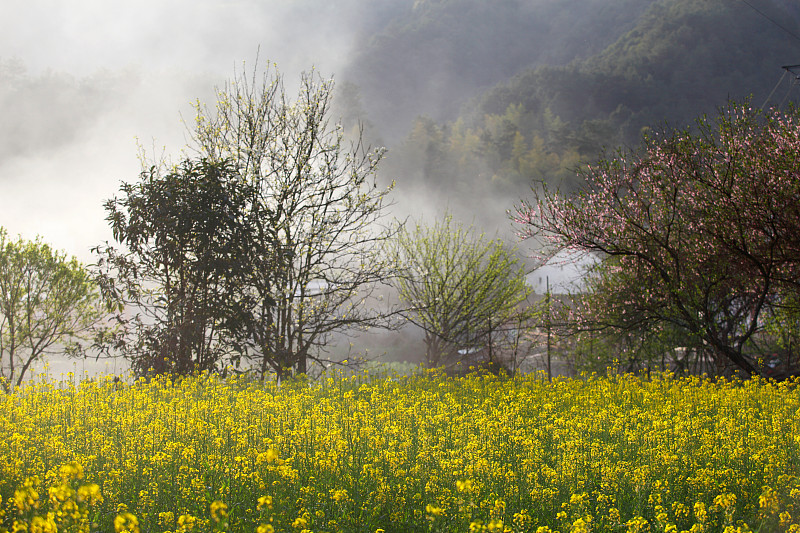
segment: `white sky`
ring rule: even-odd
[[[36,151],[0,158],[0,222],[11,234],[31,238],[41,234],[43,240],[86,262],[93,261],[89,249],[110,237],[102,203],[118,191],[120,181],[135,181],[140,170],[135,139],[139,138],[145,147],[163,147],[176,159],[185,141],[180,115],[192,119],[191,101],[210,101],[214,84],[221,84],[246,62],[252,68],[259,46],[261,61],[274,60],[289,83],[313,65],[324,75],[334,75],[349,55],[351,34],[346,26],[356,20],[352,2],[321,2],[310,0],[142,0],[136,2],[112,0],[1,0],[0,5],[0,60],[18,60],[33,78],[50,72],[69,74],[80,81],[102,70],[130,78],[130,83],[113,93],[113,99],[89,125],[76,130],[69,140]],[[14,103],[3,102],[0,89],[0,128],[10,128],[6,133],[19,126],[15,121],[49,121],[48,114],[13,116]]]
[[[565,250],[558,253],[546,263],[526,276],[527,283],[531,286],[535,294],[545,294],[549,288],[551,294],[562,294],[577,293],[584,289],[586,271],[597,263],[597,257],[581,252],[569,251]]]
[[[4,57],[19,57],[34,69],[52,68],[85,75],[99,67],[113,69],[132,64],[156,69],[167,68],[228,73],[237,62],[254,57],[256,49],[260,44],[265,57],[280,61],[283,70],[335,63],[349,38],[345,21],[352,20],[349,2],[312,2],[306,0],[139,0],[135,2],[115,0],[4,0],[0,6],[0,49]]]

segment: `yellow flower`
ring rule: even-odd
[[[55,504],[60,502],[64,502],[73,497],[73,489],[65,483],[55,487],[50,487],[48,490],[50,501]]]
[[[532,517],[528,513],[527,509],[524,509],[519,512],[513,514],[513,521],[521,530],[525,526],[532,521]]]
[[[329,491],[331,499],[335,501],[340,502],[348,498],[348,494],[347,490],[343,489],[332,489]]]
[[[177,533],[187,533],[192,530],[195,526],[197,522],[196,516],[188,515],[181,515],[178,519],[178,528]]]
[[[694,505],[694,512],[695,516],[699,522],[704,523],[707,518],[707,513],[705,504],[701,502],[696,502]]]
[[[34,516],[31,521],[29,533],[57,533],[57,528],[51,512],[48,517]]]
[[[83,478],[83,467],[75,461],[72,461],[61,466],[59,470],[60,475],[63,481],[69,481],[81,479]]]
[[[273,498],[268,495],[266,496],[261,496],[258,500],[257,510],[261,511],[265,507],[272,510],[273,502]]]
[[[439,507],[429,504],[427,504],[425,508],[426,513],[429,520],[433,520],[436,517],[442,516],[445,514],[443,509]]]
[[[171,526],[174,521],[174,513],[170,511],[166,511],[168,512],[163,512],[159,513],[159,524],[162,525]]]
[[[583,518],[577,518],[572,524],[571,529],[571,533],[589,533],[589,522]]]
[[[274,529],[272,525],[266,524],[260,524],[257,529],[256,533],[274,533]]]
[[[116,533],[121,533],[125,532],[134,533],[140,533],[139,524],[138,519],[132,514],[128,512],[124,512],[117,515],[114,521],[114,526]]]
[[[471,492],[473,489],[473,481],[468,479],[463,481],[459,480],[456,481],[456,487],[459,492]]]
[[[650,530],[649,527],[648,521],[644,518],[640,516],[636,516],[627,522],[626,523],[628,533],[638,533]]]
[[[504,530],[504,525],[502,520],[498,519],[491,519],[486,526],[486,531],[494,533],[503,532]]]
[[[475,520],[470,523],[469,529],[470,533],[478,533],[484,531],[485,531],[485,527],[483,524],[482,520]]]
[[[714,498],[713,504],[715,508],[720,508],[726,510],[735,507],[737,499],[735,494],[731,493],[727,493],[725,494],[721,494]]]
[[[210,511],[211,517],[214,522],[219,522],[227,518],[227,510],[228,508],[226,504],[217,500],[212,502],[210,506]]]
[[[767,486],[765,486],[763,491],[759,498],[759,505],[763,512],[767,514],[774,514],[778,512],[779,506],[778,494],[775,490]]]
[[[100,491],[99,485],[95,484],[87,484],[78,488],[77,493],[77,498],[78,502],[84,502],[91,506],[100,503],[104,501]]]
[[[25,482],[23,487],[15,490],[14,496],[15,504],[20,512],[24,512],[33,509],[38,508],[39,504],[39,494],[34,488],[35,481],[29,477]]]

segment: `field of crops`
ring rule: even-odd
[[[697,378],[588,377],[550,382],[535,376],[507,379],[488,376],[449,378],[434,372],[407,377],[362,375],[281,384],[199,376],[174,380],[163,378],[126,384],[103,379],[74,384],[69,380],[40,383],[0,398],[0,484],[3,526],[9,531],[46,532],[54,531],[231,532],[531,532],[671,532],[800,531],[800,392],[796,385],[749,381],[716,383]]]

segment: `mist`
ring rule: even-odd
[[[142,168],[140,151],[152,158],[179,158],[187,140],[185,120],[191,123],[194,117],[193,102],[213,103],[214,89],[237,73],[274,63],[285,78],[289,94],[303,71],[314,69],[327,78],[342,70],[361,27],[373,20],[359,15],[357,0],[332,3],[311,1],[195,0],[124,2],[97,0],[64,3],[53,0],[9,0],[0,5],[0,167],[0,223],[12,238],[40,239],[88,265],[95,260],[90,249],[112,238],[103,203],[117,194],[121,181],[135,182]],[[50,373],[124,372],[126,365],[119,361],[69,361],[50,358]]]
[[[37,236],[85,262],[93,261],[89,249],[110,238],[102,202],[114,196],[121,181],[134,181],[141,169],[139,148],[151,156],[178,157],[187,140],[183,119],[193,119],[192,101],[213,103],[213,88],[235,75],[272,61],[284,76],[290,96],[301,73],[313,68],[324,77],[334,76],[339,88],[352,82],[356,106],[354,117],[367,123],[370,144],[390,146],[380,177],[383,185],[397,181],[393,216],[440,216],[445,210],[491,234],[515,239],[506,212],[531,189],[528,177],[506,186],[498,186],[497,169],[488,169],[484,160],[469,166],[469,177],[446,162],[431,172],[426,161],[406,146],[416,117],[427,114],[438,122],[485,112],[476,95],[530,67],[547,63],[566,63],[602,50],[629,28],[654,0],[622,0],[610,7],[596,0],[521,0],[488,5],[478,1],[344,0],[333,3],[316,0],[183,0],[128,3],[97,0],[67,3],[50,0],[9,0],[0,7],[0,187],[0,226],[29,239]]]
[[[111,237],[102,203],[116,193],[121,181],[134,181],[140,172],[139,147],[150,155],[178,157],[187,137],[183,119],[193,120],[193,101],[213,103],[213,88],[233,76],[235,70],[250,69],[267,61],[274,62],[286,78],[288,91],[301,72],[314,68],[323,76],[331,76],[343,67],[361,22],[355,15],[355,2],[324,3],[296,1],[212,0],[161,2],[153,0],[132,3],[98,0],[65,3],[48,0],[11,0],[0,7],[0,108],[3,118],[0,134],[0,222],[13,237],[18,234],[29,240],[39,235],[47,242],[87,263],[92,261],[90,248]]]
[[[214,87],[272,61],[283,76],[290,98],[302,73],[311,69],[336,81],[337,109],[348,129],[361,120],[368,144],[390,148],[378,175],[382,187],[396,181],[388,217],[431,221],[447,212],[463,223],[519,246],[521,256],[531,255],[533,243],[518,241],[507,213],[542,182],[566,192],[576,189],[576,168],[597,158],[602,150],[636,143],[647,128],[667,121],[678,128],[734,98],[753,97],[755,102],[791,102],[800,92],[780,82],[780,65],[797,63],[798,42],[771,21],[800,25],[800,11],[791,0],[764,0],[758,13],[743,3],[640,0],[337,0],[193,0],[123,2],[103,0],[5,0],[0,9],[0,223],[11,236],[42,240],[90,265],[95,260],[90,249],[112,238],[103,204],[118,192],[121,181],[134,182],[142,169],[141,152],[151,159],[179,159],[187,142],[186,122],[194,120],[193,102],[214,104]],[[556,271],[544,274],[555,285]]]

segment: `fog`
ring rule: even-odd
[[[187,138],[182,118],[193,119],[192,101],[213,102],[213,88],[236,74],[272,60],[284,76],[289,92],[301,73],[313,67],[322,75],[359,83],[354,90],[363,96],[360,118],[373,123],[368,140],[375,144],[392,143],[383,167],[382,183],[398,180],[392,215],[435,217],[447,210],[466,223],[514,240],[506,211],[530,191],[526,182],[501,191],[492,181],[492,172],[478,169],[482,189],[475,188],[454,171],[430,183],[425,160],[402,146],[416,115],[431,112],[436,120],[454,118],[452,110],[471,105],[466,98],[524,68],[548,60],[566,61],[598,51],[624,31],[653,0],[629,0],[625,21],[588,30],[602,1],[570,0],[579,28],[559,33],[558,46],[543,46],[564,23],[555,0],[526,0],[492,8],[476,1],[465,22],[455,18],[458,3],[442,3],[435,16],[424,18],[429,2],[409,0],[340,0],[334,3],[317,0],[190,0],[124,2],[95,0],[65,3],[54,0],[6,0],[0,10],[0,223],[11,235],[38,236],[89,264],[93,259],[89,249],[110,237],[102,202],[117,193],[121,181],[134,181],[142,167],[138,155],[140,145],[149,155],[179,157]],[[406,25],[411,33],[384,30]],[[496,58],[497,46],[510,52]],[[473,29],[474,23],[488,17],[488,22]]]
[[[86,262],[91,262],[90,248],[110,238],[102,202],[115,194],[121,181],[134,181],[140,170],[138,143],[151,153],[179,156],[186,139],[182,118],[193,119],[192,103],[198,99],[207,102],[213,98],[213,88],[232,76],[235,69],[249,68],[257,62],[273,61],[289,82],[313,66],[327,77],[341,69],[360,23],[350,2],[320,3],[291,0],[194,0],[123,2],[100,0],[62,2],[55,0],[5,0],[0,8],[0,144],[0,224],[11,234],[31,239],[40,234],[45,241]]]
[[[125,3],[114,0],[3,0],[0,9],[0,224],[10,235],[41,239],[88,264],[95,260],[89,249],[111,238],[103,203],[118,193],[120,181],[135,182],[141,170],[140,148],[151,158],[180,158],[196,100],[214,106],[214,87],[269,61],[275,63],[291,96],[302,72],[314,68],[321,76],[336,78],[341,114],[366,122],[366,140],[373,145],[390,144],[380,175],[383,186],[396,179],[390,216],[429,221],[449,211],[456,219],[517,245],[525,256],[534,243],[517,241],[507,212],[529,194],[534,178],[569,191],[575,168],[601,146],[621,144],[625,131],[637,138],[644,125],[667,119],[683,120],[714,109],[728,97],[754,94],[760,103],[776,83],[784,56],[795,57],[781,30],[743,4],[720,11],[755,35],[746,47],[737,48],[740,39],[721,24],[709,25],[684,1],[678,10],[685,34],[674,33],[673,23],[662,25],[658,0],[510,0],[506,2],[410,0],[178,0]],[[552,264],[529,277],[538,293],[549,282],[552,290],[575,278],[574,268]],[[783,16],[800,17],[794,1],[768,1]],[[680,55],[686,35],[693,36],[691,57]],[[654,64],[648,50],[667,50]]]
[[[372,20],[358,13],[359,2],[349,0],[333,3],[297,0],[186,0],[125,2],[102,0],[63,2],[56,0],[4,0],[0,6],[0,222],[11,236],[42,240],[86,263],[93,263],[92,247],[112,238],[102,203],[116,194],[121,181],[135,181],[141,169],[140,147],[151,156],[178,157],[187,140],[183,119],[193,120],[193,101],[213,103],[214,86],[224,84],[234,73],[273,61],[285,77],[288,91],[303,71],[315,68],[322,76],[331,76],[343,69],[360,28]],[[50,374],[125,371],[124,362],[68,361],[50,358]]]
[[[125,2],[98,0],[84,0],[68,3],[55,0],[7,0],[3,3],[0,44],[5,56],[19,58],[35,71],[54,69],[87,76],[99,68],[117,70],[130,64],[157,71],[164,69],[228,75],[233,64],[253,57],[258,46],[264,51],[264,56],[278,62],[286,70],[305,69],[312,65],[335,69],[340,59],[347,56],[356,18],[354,2],[321,3],[299,0],[273,0],[266,2],[251,0],[186,0]]]

